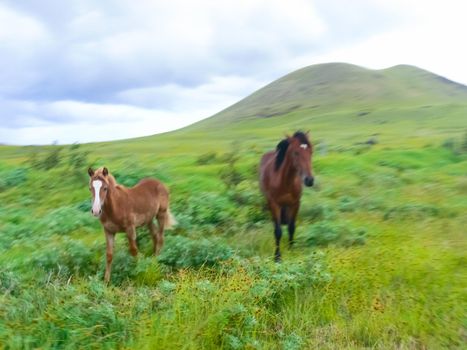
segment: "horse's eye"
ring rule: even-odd
[[[107,187],[102,188],[105,190],[103,191],[107,191]]]

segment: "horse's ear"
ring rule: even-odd
[[[103,169],[103,172],[102,172],[104,176],[107,176],[108,174],[108,170],[105,166]]]
[[[94,171],[90,166],[88,169],[88,173],[91,178],[94,174]]]

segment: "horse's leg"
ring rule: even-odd
[[[155,254],[158,255],[164,243],[164,228],[166,220],[168,213],[167,211],[161,211],[161,209],[157,215],[157,219],[159,228],[160,229],[156,231],[156,243]]]
[[[280,263],[281,259],[280,246],[280,242],[282,234],[281,223],[281,208],[277,204],[272,201],[269,201],[269,205],[272,215],[274,226],[275,241],[276,245],[275,254],[275,261]]]
[[[111,271],[111,267],[113,256],[115,233],[105,230],[106,244],[106,266],[104,278],[105,283],[109,283],[110,279]]]
[[[129,243],[129,249],[130,253],[132,256],[136,256],[138,252],[136,241],[136,230],[134,226],[130,226],[126,231]]]
[[[156,226],[152,220],[151,220],[149,224],[148,223],[148,228],[150,232],[153,242],[153,251],[155,255],[157,252],[157,230]]]
[[[299,203],[296,204],[289,207],[289,219],[288,226],[289,242],[289,246],[291,249],[294,243],[295,223],[297,214],[299,209]]]

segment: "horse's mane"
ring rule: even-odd
[[[289,143],[288,139],[284,139],[280,141],[276,147],[277,155],[276,154],[275,165],[275,170],[277,171],[279,169],[283,162],[285,158],[286,153],[289,145]]]
[[[107,179],[110,186],[114,187],[121,186],[119,185],[118,185],[113,175],[109,173],[107,176]]]
[[[275,170],[277,171],[281,166],[284,161],[285,157],[289,144],[289,142],[287,138],[282,140],[281,140],[276,147],[276,151],[277,153],[275,161]],[[302,144],[306,144],[311,147],[310,143],[307,136],[304,132],[300,131],[298,131],[294,133],[292,137],[298,139],[298,141]]]

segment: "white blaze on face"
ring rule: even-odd
[[[92,214],[96,216],[99,216],[101,210],[100,191],[100,190],[102,186],[102,181],[98,180],[93,180],[92,185],[94,189],[94,200],[92,206]]]
[[[307,149],[308,145],[306,144],[302,144],[301,143],[300,148],[305,149]]]

